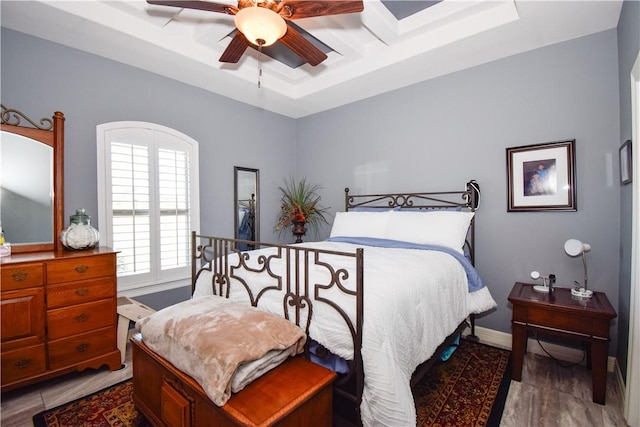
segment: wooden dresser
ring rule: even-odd
[[[116,304],[116,252],[105,246],[93,249],[80,251],[60,251],[25,253],[0,258],[1,316],[1,390],[5,391],[70,372],[107,365],[112,371],[121,368],[120,354],[116,344],[117,319]]]

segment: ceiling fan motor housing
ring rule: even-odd
[[[238,0],[238,9],[242,9],[248,7],[252,7],[256,6],[266,8],[272,10],[277,13],[278,11],[278,3],[274,0],[263,0],[259,1],[249,0]]]

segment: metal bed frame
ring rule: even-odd
[[[349,372],[338,376],[334,384],[334,408],[353,422],[360,424],[360,406],[364,385],[364,376],[361,350],[362,344],[362,330],[364,319],[363,248],[358,248],[351,252],[341,252],[313,249],[298,245],[283,245],[251,241],[203,236],[192,232],[192,294],[201,272],[208,271],[212,273],[212,289],[214,294],[229,298],[231,282],[236,280],[245,290],[253,306],[258,306],[263,296],[270,291],[283,292],[282,315],[302,328],[308,335],[310,326],[314,319],[314,304],[326,304],[333,308],[344,321],[350,332],[353,341],[354,357],[348,361]],[[463,209],[474,211],[479,207],[480,191],[478,183],[472,180],[467,183],[463,191],[358,195],[349,194],[349,189],[345,188],[345,211],[363,208],[376,210],[393,209]],[[418,367],[411,381],[412,388],[435,362],[442,351],[448,347],[468,324],[465,320],[437,349],[434,357]],[[268,275],[273,283],[256,292],[237,274],[239,270]],[[326,296],[329,290],[337,290],[352,299],[355,306],[353,317]],[[326,269],[330,278],[327,283],[311,283],[308,273],[310,267]],[[347,269],[337,269],[325,260],[329,256],[338,256],[353,266],[355,277],[350,278]],[[475,221],[471,222],[465,245],[473,264],[475,260]],[[275,251],[267,255],[255,255],[250,251],[242,251],[237,248],[248,246],[259,249],[272,247]],[[283,275],[275,274],[272,265],[283,260],[288,267]],[[474,319],[471,315],[471,339],[475,338]],[[354,281],[355,287],[348,288],[344,283],[349,279]],[[309,341],[303,355],[310,358]]]

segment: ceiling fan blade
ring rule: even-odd
[[[195,0],[193,1],[171,0],[147,0],[147,3],[154,5],[169,6],[177,7],[181,8],[201,10],[235,15],[238,10],[236,6],[229,5],[204,1],[199,1]]]
[[[249,43],[245,36],[238,30],[235,35],[225,50],[220,58],[220,62],[233,63],[237,63],[249,45]]]
[[[281,0],[278,5],[277,11],[283,18],[292,20],[311,17],[343,14],[360,12],[364,10],[364,5],[362,0]]]
[[[316,47],[291,26],[292,25],[287,24],[287,30],[284,36],[283,36],[278,40],[298,55],[307,61],[310,65],[315,66],[327,59],[326,54]]]

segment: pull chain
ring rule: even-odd
[[[263,39],[257,39],[259,56],[258,57],[258,80],[257,85],[258,83],[258,88],[261,88],[262,66],[261,68],[262,51],[262,47],[265,42]]]

